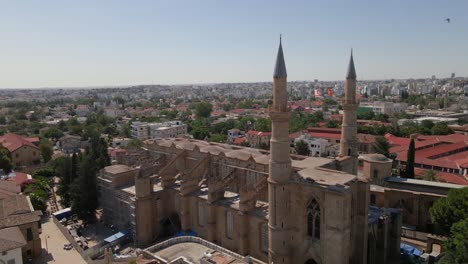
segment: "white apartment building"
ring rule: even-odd
[[[157,123],[137,122],[133,122],[131,126],[132,131],[132,138],[136,138],[142,140],[150,139],[163,138],[176,137],[182,135],[187,134],[187,126],[180,121],[166,121],[168,122]]]
[[[143,140],[149,139],[148,138],[148,124],[149,123],[136,121],[131,124],[131,134],[132,138]]]
[[[310,155],[310,156],[314,156],[321,157],[326,156],[326,149],[329,144],[328,140],[320,138],[314,138],[309,134],[303,134],[294,140],[295,144],[301,140],[308,144]]]
[[[372,109],[372,111],[376,114],[385,114],[390,115],[394,113],[397,113],[406,111],[407,107],[408,107],[406,103],[398,103],[381,101],[377,101],[370,104],[364,104],[360,105],[360,107]]]

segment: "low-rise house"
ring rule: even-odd
[[[308,134],[303,134],[295,139],[295,143],[300,142],[298,141],[303,141],[308,145],[309,151],[309,155],[312,156],[322,157],[327,155],[326,149],[329,144],[327,140],[325,139],[319,138],[315,138]]]
[[[249,130],[246,134],[247,141],[249,142],[250,146],[250,147],[257,148],[261,146],[269,146],[269,144],[271,137],[271,132],[264,132],[252,130]]]
[[[41,241],[40,237],[41,229],[41,221],[40,217],[43,213],[40,211],[35,211],[30,201],[29,197],[19,194],[14,194],[0,199],[0,229],[14,227],[18,227],[26,241],[26,245],[22,246],[22,252],[23,258],[33,258],[41,255]]]
[[[81,147],[82,147],[82,141],[80,136],[68,135],[66,135],[59,139],[61,150],[62,152],[67,153],[75,153],[79,152]]]
[[[125,148],[130,140],[132,139],[128,138],[113,138],[112,141],[112,147],[115,148]]]
[[[239,129],[234,128],[229,130],[228,129],[227,142],[229,144],[234,144],[232,143],[236,140],[235,139],[241,136],[241,133]]]
[[[29,138],[23,137],[16,134],[11,133],[0,136],[0,144],[8,150],[12,161],[15,166],[25,166],[40,163],[40,152],[38,147],[34,143],[36,138]]]
[[[26,246],[26,241],[23,235],[18,227],[11,227],[9,228],[0,229],[0,250],[2,253],[0,256],[0,263],[11,264],[22,264],[23,262],[22,251],[22,247]]]

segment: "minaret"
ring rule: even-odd
[[[352,156],[352,166],[349,172],[357,176],[358,156],[357,148],[358,150],[357,133],[357,112],[358,104],[356,100],[356,73],[353,58],[352,49],[351,51],[351,55],[348,67],[345,86],[345,98],[342,105],[344,112],[343,116],[341,136],[340,147],[340,157],[348,156]]]
[[[288,232],[291,227],[288,220],[290,204],[290,198],[288,186],[288,182],[291,174],[291,165],[288,128],[290,112],[287,106],[287,76],[280,35],[280,41],[273,78],[273,102],[269,106],[269,113],[272,123],[272,136],[270,142],[269,176],[268,181],[269,209],[269,263],[290,263],[290,253]]]

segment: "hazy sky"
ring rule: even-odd
[[[0,0],[0,88],[66,87],[141,84],[158,84],[271,81],[280,32],[283,34],[283,45],[289,80],[344,80],[350,48],[354,49],[356,69],[359,79],[408,78],[413,77],[445,77],[454,72],[459,76],[468,76],[468,0],[458,0],[344,1],[317,0],[291,1],[241,0],[139,1],[54,1],[40,0],[32,1]],[[451,23],[444,22],[445,17],[451,17]]]

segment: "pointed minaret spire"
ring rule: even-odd
[[[282,42],[281,33],[280,36],[280,42],[275,65],[274,73],[273,77],[276,78],[283,78],[287,77],[287,75],[285,63],[282,46]]]
[[[288,97],[287,92],[287,76],[280,35],[280,43],[277,55],[273,81],[273,99],[268,109],[272,125],[270,145],[269,172],[268,182],[269,204],[269,239],[273,242],[269,244],[269,259],[268,263],[279,263],[286,264],[291,263],[290,258],[289,244],[291,239],[288,232],[294,228],[289,219],[291,206],[285,206],[291,198],[288,186],[292,171],[292,163],[290,155],[289,123],[290,111],[287,104]]]
[[[351,54],[349,63],[348,68],[346,79],[349,79],[356,80],[356,73],[353,58],[353,51],[351,48]]]

